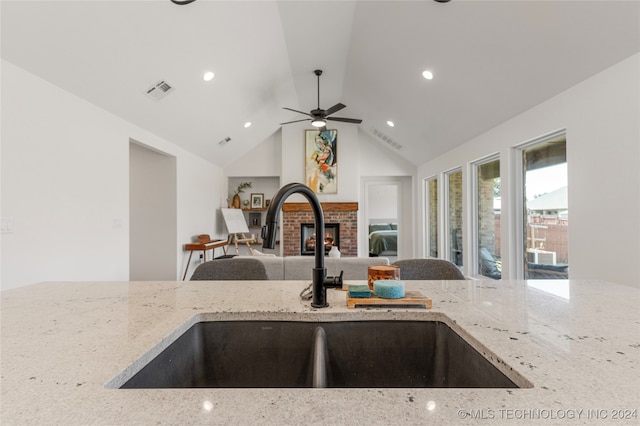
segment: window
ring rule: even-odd
[[[494,158],[475,165],[475,182],[476,208],[477,212],[475,225],[477,246],[477,273],[483,276],[500,280],[502,268],[500,250],[501,250],[500,239],[501,200],[500,187],[500,163],[499,159]]]
[[[437,190],[438,184],[438,179],[435,177],[427,180],[426,188],[427,194],[426,198],[427,202],[427,250],[428,256],[436,258],[438,257],[438,194]]]
[[[522,151],[524,208],[523,209],[523,249],[524,279],[568,279],[568,197],[566,143],[566,136],[563,134],[526,147]]]
[[[462,212],[462,170],[456,170],[446,174],[446,178],[445,182],[447,186],[447,220],[448,242],[449,259],[458,266],[463,266],[462,226],[463,219]]]

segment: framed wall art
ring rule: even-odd
[[[250,208],[253,209],[262,209],[264,206],[264,194],[260,193],[252,193],[251,196],[251,201]]]
[[[337,130],[305,130],[305,184],[311,188],[317,194],[337,194]]]

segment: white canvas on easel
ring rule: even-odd
[[[245,235],[249,233],[248,226],[245,219],[243,211],[239,209],[223,208],[221,210],[229,235],[230,233],[229,243],[233,242],[235,244],[236,254],[238,254],[238,243],[245,243],[253,255],[253,250],[250,244],[256,242],[254,238],[249,238]]]
[[[241,209],[223,208],[221,210],[229,234],[235,234],[248,233],[249,231],[248,226],[245,219],[243,211]]]

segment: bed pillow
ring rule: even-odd
[[[389,224],[391,230],[397,230],[398,225],[396,223],[393,223]]]
[[[391,230],[391,228],[389,224],[370,224],[369,227],[369,231],[370,233],[376,231],[387,230]]]

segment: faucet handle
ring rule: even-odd
[[[343,272],[345,271],[341,271],[339,276],[327,277],[326,278],[323,284],[325,288],[341,288],[343,285]]]

